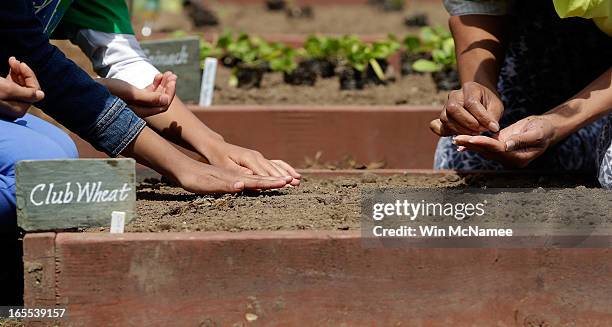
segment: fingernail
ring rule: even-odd
[[[453,136],[452,139],[452,143],[456,145],[457,143],[455,138],[457,137]]]
[[[499,125],[497,122],[491,122],[489,125],[489,130],[493,132],[498,132],[500,130],[500,126]]]
[[[516,142],[513,140],[508,140],[506,143],[506,150],[509,151],[513,151],[515,146],[516,146]]]
[[[40,99],[44,98],[45,95],[43,91],[41,90],[37,90],[36,93],[37,98],[42,98]]]
[[[233,185],[234,188],[237,189],[243,189],[244,185],[244,183],[242,182],[235,182]]]

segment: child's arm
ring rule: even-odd
[[[224,141],[221,136],[209,128],[193,114],[179,98],[175,97],[167,109],[159,114],[146,117],[145,120],[150,127],[165,138],[175,143],[198,153],[209,162],[214,165],[242,173],[252,173],[263,176],[275,176],[279,177],[289,175],[294,177],[292,185],[298,185],[301,177],[291,166],[280,160],[268,160],[258,152],[230,144]],[[102,76],[111,78],[120,79],[133,85],[138,88],[143,88],[150,84],[158,72],[150,63],[133,35],[106,33],[90,30],[80,30],[73,41],[80,46],[83,50],[93,61],[93,65]],[[178,83],[180,88],[180,79]]]
[[[111,78],[98,78],[97,81],[108,89],[111,93],[125,101],[138,116],[143,118],[155,115],[167,111],[175,96],[177,76],[169,72],[162,74],[157,74],[154,79],[152,84],[142,89],[136,87],[122,80]]]

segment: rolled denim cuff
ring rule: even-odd
[[[102,151],[112,157],[118,156],[136,137],[144,128],[146,122],[140,118],[127,107],[126,103],[117,97],[111,95],[106,102],[106,111],[99,117],[87,136],[87,140],[96,147],[97,150]]]
[[[509,14],[509,0],[444,0],[444,5],[451,16],[476,15],[490,15],[499,16]]]

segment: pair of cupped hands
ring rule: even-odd
[[[213,176],[220,186],[217,192],[235,192],[244,189],[261,189],[278,188],[286,185],[299,186],[301,176],[293,167],[281,160],[268,160],[259,152],[227,143],[220,137],[211,137],[207,153],[203,155],[210,165],[207,169],[207,175]],[[177,76],[171,72],[155,75],[154,82],[142,90],[126,82],[115,79],[98,79],[99,83],[105,86],[111,93],[125,101],[138,116],[143,118],[159,114],[167,111],[175,96]],[[10,70],[6,78],[0,78],[0,118],[11,119],[16,119],[24,116],[32,105],[44,99],[44,94],[34,73],[27,64],[12,57],[8,59]],[[225,181],[240,179],[240,185],[234,185]],[[199,191],[199,186],[193,189]]]
[[[500,129],[499,121],[504,111],[503,105],[498,94],[486,87],[475,82],[468,82],[463,85],[461,89],[450,92],[448,99],[439,118],[431,122],[430,127],[432,131],[440,136],[453,136],[453,142],[457,147],[458,152],[473,151],[479,153],[485,158],[497,161],[509,167],[522,168],[544,153],[548,147],[552,144],[555,137],[555,127],[546,117],[534,115],[520,120],[507,127]],[[492,136],[481,135],[484,132],[490,132]]]

